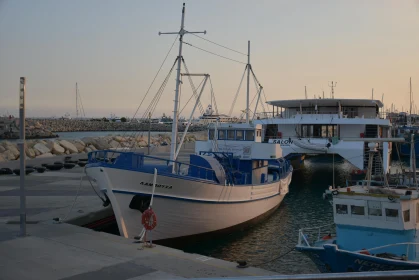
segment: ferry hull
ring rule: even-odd
[[[152,207],[157,217],[157,226],[151,233],[152,240],[161,240],[216,232],[242,225],[276,209],[282,201],[288,190],[292,171],[286,177],[278,181],[261,185],[250,185],[226,186],[200,181],[189,181],[179,178],[161,175],[157,176],[157,185],[153,201]],[[153,182],[153,174],[114,168],[98,167],[89,167],[85,170],[90,177],[95,179],[102,191],[106,192],[112,204],[121,236],[132,238],[139,235],[143,229],[141,222],[142,212],[134,205],[133,201],[149,201],[152,191],[152,187],[150,183],[145,184],[142,182]]]
[[[316,265],[320,272],[325,273],[355,272],[370,271],[380,271],[403,270],[414,270],[419,269],[419,263],[406,261],[387,259],[359,253],[342,250],[338,249],[336,245],[324,245],[324,247],[313,247],[297,246],[296,250],[306,254]]]

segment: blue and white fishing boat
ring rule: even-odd
[[[152,232],[152,240],[163,240],[212,233],[234,229],[257,221],[273,212],[280,204],[287,193],[292,175],[292,166],[283,158],[280,145],[262,142],[262,125],[251,123],[247,109],[246,123],[211,123],[208,128],[208,140],[195,142],[195,153],[190,155],[189,164],[176,160],[200,97],[198,96],[182,139],[177,141],[178,107],[183,35],[190,33],[184,29],[185,5],[182,11],[182,22],[180,31],[173,34],[178,34],[180,42],[177,73],[170,159],[155,157],[135,152],[126,152],[111,150],[89,152],[89,161],[86,167],[86,172],[99,186],[109,199],[113,208],[121,235],[127,238],[140,237],[143,231],[142,214],[152,204],[152,208],[157,217],[157,225]],[[250,71],[250,63],[248,63],[246,71]],[[268,161],[275,161],[274,165],[268,164]],[[203,86],[205,86],[207,74]]]
[[[417,232],[419,225],[419,194],[415,175],[410,178],[406,176],[394,185],[390,185],[386,182],[382,184],[373,184],[371,177],[371,159],[366,180],[360,181],[357,185],[336,188],[330,187],[325,193],[325,197],[332,196],[332,200],[334,219],[334,224],[317,228],[305,229],[300,229],[297,250],[308,255],[321,272],[344,272],[402,270],[419,269],[419,238]],[[371,155],[376,152],[376,143],[368,143]],[[412,168],[416,171],[413,149],[412,158]],[[414,175],[414,173],[408,173],[404,175]]]

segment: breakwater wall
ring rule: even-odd
[[[67,155],[85,153],[97,150],[125,148],[130,148],[134,149],[143,148],[148,146],[148,136],[139,136],[118,135],[114,136],[92,137],[86,137],[81,139],[61,140],[57,139],[39,140],[26,140],[25,154],[27,159],[53,157],[59,155]],[[14,161],[19,159],[20,153],[17,144],[9,141],[0,141],[0,162]],[[155,147],[165,145],[170,145],[171,141],[170,133],[162,133],[157,135],[153,135],[150,140],[150,146]],[[206,132],[202,131],[200,132],[188,133],[185,138],[185,143],[194,142],[198,140],[206,140],[207,138]]]
[[[149,123],[131,122],[116,122],[101,120],[86,120],[64,119],[32,119],[28,118],[26,121],[26,126],[25,130],[27,139],[53,138],[57,137],[57,132],[70,132],[93,131],[148,131],[150,127]],[[0,118],[0,139],[19,139],[19,120],[17,119]],[[151,123],[151,131],[164,132],[168,132],[172,129],[170,124]],[[201,125],[193,125],[189,127],[189,132],[193,132],[205,130],[205,127]],[[183,131],[185,127],[180,124],[179,127],[179,132]]]

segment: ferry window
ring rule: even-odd
[[[244,140],[244,134],[242,130],[238,130],[237,132],[236,130],[236,140]]]
[[[253,130],[247,130],[245,133],[245,140],[250,141],[254,141],[255,134]]]
[[[218,139],[221,140],[225,140],[226,138],[226,132],[223,130],[219,130],[218,133]]]
[[[210,130],[209,131],[209,140],[214,140],[214,130],[212,129]]]
[[[340,204],[336,204],[336,213],[339,214],[348,214],[348,206],[346,205]]]
[[[399,215],[398,210],[399,209],[390,209],[386,208],[385,210],[386,220],[398,220]]]
[[[235,138],[235,131],[233,130],[227,130],[227,139],[230,140],[234,140]]]
[[[368,215],[371,216],[382,216],[382,212],[381,203],[380,201],[368,201]]]
[[[410,220],[410,209],[406,210],[403,211],[404,222],[409,222]]]
[[[351,205],[351,214],[354,215],[360,215],[364,216],[365,214],[364,207],[362,206]]]

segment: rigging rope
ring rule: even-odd
[[[242,83],[244,79],[245,74],[248,66],[246,64],[246,66],[243,73],[238,89],[233,100],[233,102],[230,108],[228,116],[229,115],[230,117],[232,113],[239,93],[242,85]]]
[[[223,56],[207,50],[197,47],[187,42],[183,41],[183,44],[185,44],[192,47],[197,49],[208,53],[219,57],[228,60],[238,63],[243,64],[247,64],[247,63],[233,59]]]
[[[200,36],[193,33],[189,33],[187,34],[191,34],[201,39],[216,45],[222,47],[226,49],[243,55],[247,56],[249,55],[236,50],[230,48],[214,42]]]
[[[215,94],[213,90],[213,86],[212,84],[211,77],[209,77],[210,84],[211,88],[211,97],[214,103],[215,110],[217,115],[219,114],[218,111],[218,109],[216,101]]]

